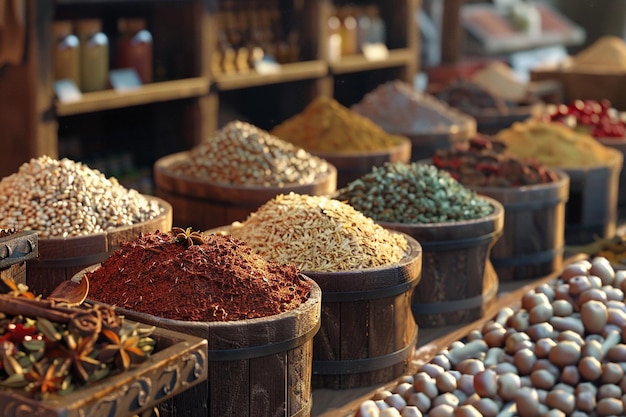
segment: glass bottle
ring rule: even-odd
[[[108,85],[109,57],[109,43],[108,38],[102,31],[102,24],[100,20],[96,19],[84,19],[76,22],[76,29],[80,42],[81,82],[80,87],[83,92],[97,91],[106,89]]]
[[[131,68],[135,69],[139,77],[144,84],[149,83],[153,81],[153,39],[151,34],[146,28],[146,20],[137,18],[122,18],[118,20],[118,30],[120,34],[117,43],[116,64],[118,68]]]
[[[71,79],[79,89],[81,84],[80,79],[81,66],[80,57],[80,43],[78,37],[73,34],[73,26],[71,21],[56,21],[52,23],[52,31],[54,39],[53,62],[54,80]]]
[[[342,41],[341,46],[342,56],[353,55],[357,53],[357,19],[353,16],[351,8],[346,8],[344,12],[345,12],[341,21],[341,35]]]

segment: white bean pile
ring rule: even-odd
[[[40,237],[63,237],[85,235],[104,232],[119,227],[132,225],[158,217],[162,209],[157,202],[146,198],[137,191],[123,187],[114,177],[108,178],[100,172],[80,163],[65,158],[57,160],[45,155],[23,164],[17,172],[0,180],[0,223],[6,227],[22,230],[36,230]]]
[[[626,286],[626,271],[615,271],[606,258],[597,257],[590,260],[577,261],[565,267],[559,278],[537,287],[523,295],[520,309],[505,308],[480,328],[470,332],[465,340],[457,341],[437,354],[414,374],[403,376],[394,387],[377,392],[372,398],[361,403],[356,415],[360,417],[545,417],[626,416],[626,306],[623,299]]]

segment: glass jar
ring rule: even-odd
[[[52,30],[54,42],[53,55],[53,76],[55,81],[63,79],[71,79],[78,88],[80,88],[80,74],[81,70],[80,53],[80,43],[78,37],[73,32],[73,25],[71,21],[56,21],[52,23]]]
[[[81,82],[80,87],[83,92],[97,91],[107,89],[108,85],[109,57],[109,43],[108,38],[102,31],[102,24],[100,20],[96,19],[84,19],[76,22],[76,29],[80,42]]]
[[[120,35],[117,44],[117,54],[116,61],[118,68],[131,68],[135,69],[143,84],[153,82],[153,39],[151,34],[146,28],[146,21],[143,19],[128,18],[118,19],[118,28]]]

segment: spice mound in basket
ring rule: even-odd
[[[372,171],[338,191],[337,199],[347,202],[357,210],[377,221],[392,223],[425,224],[469,220],[485,217],[493,212],[493,207],[488,201],[480,197],[472,190],[462,185],[447,172],[432,165],[413,162],[409,164],[389,163],[381,167],[373,167]]]
[[[406,254],[407,242],[405,237],[388,231],[344,202],[325,196],[312,196],[293,193],[279,195],[262,206],[243,222],[234,222],[229,232],[233,237],[246,241],[260,256],[283,263],[287,262],[295,264],[301,271],[331,272],[346,271],[390,265],[398,262]]]
[[[459,145],[446,149],[437,150],[431,161],[437,168],[448,171],[456,179],[464,185],[470,187],[520,187],[553,182],[557,180],[557,174],[533,158],[521,158],[507,151],[507,146],[502,142],[488,136],[479,134],[472,138],[467,145]]]
[[[283,139],[314,153],[331,154],[338,154],[362,152],[367,153],[388,150],[396,147],[407,141],[405,137],[388,133],[368,118],[355,113],[332,98],[319,97],[314,100],[300,113],[286,120],[272,129],[271,133]]]
[[[253,252],[244,242],[227,236],[205,234],[187,229],[174,228],[171,232],[144,233],[135,240],[126,242],[96,269],[85,274],[90,282],[89,299],[115,305],[121,308],[174,320],[211,322],[239,320],[270,316],[294,309],[307,300],[311,290],[309,282],[304,279],[293,264],[281,264],[266,260]]]
[[[72,307],[50,300],[44,300],[30,292],[26,285],[16,283],[11,280],[1,280],[0,285],[0,343],[2,347],[0,358],[0,391],[9,390],[36,399],[54,399],[54,395],[64,395],[113,375],[132,369],[148,359],[157,342],[151,337],[154,327],[129,323],[116,314],[113,307],[105,305],[84,305],[80,307]]]
[[[251,124],[240,121],[234,121],[227,124],[213,136],[206,139],[190,150],[187,157],[170,165],[169,169],[173,172],[217,183],[268,187],[301,184],[311,184],[329,175],[330,165],[323,159],[311,154],[300,147],[279,138]]]
[[[624,297],[626,278],[624,271],[615,271],[605,257],[596,257],[572,262],[559,272],[512,294],[518,298],[508,297],[495,314],[461,330],[465,333],[457,340],[446,338],[433,342],[428,351],[416,352],[419,361],[416,372],[405,375],[358,404],[356,417],[406,416],[624,416],[626,412],[623,401],[625,345],[622,331],[626,320]]]
[[[157,201],[148,199],[135,190],[125,188],[113,177],[108,178],[100,172],[81,163],[65,158],[57,160],[44,155],[21,165],[17,172],[0,180],[0,220],[5,226],[22,230],[36,230],[40,238],[78,236],[90,235],[136,224],[159,217],[162,213],[162,209]]]

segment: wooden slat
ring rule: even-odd
[[[83,94],[81,99],[76,101],[63,103],[56,101],[56,113],[60,116],[66,116],[127,107],[158,102],[202,96],[209,93],[209,82],[207,78],[200,77],[191,78],[146,84],[137,89],[124,92],[119,92],[112,90],[97,91]]]
[[[234,74],[230,75],[226,74],[215,75],[215,81],[217,89],[221,91],[225,91],[279,83],[283,83],[318,78],[326,75],[328,71],[326,63],[320,60],[314,60],[280,65],[280,69],[276,73],[266,74],[261,74],[255,71],[251,71],[247,73]]]
[[[330,68],[331,73],[335,75],[386,68],[397,67],[406,65],[415,61],[415,51],[407,48],[389,50],[389,56],[383,60],[371,60],[362,55],[357,55],[342,57],[341,60],[331,63]]]

